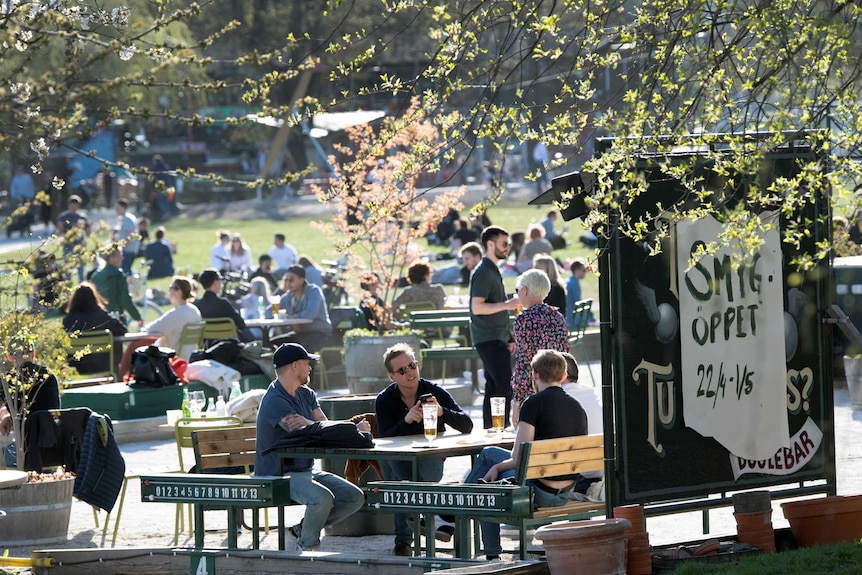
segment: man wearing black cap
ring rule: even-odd
[[[308,385],[312,368],[310,362],[320,357],[309,353],[304,347],[295,343],[288,343],[278,347],[272,358],[277,377],[270,385],[261,401],[257,418],[257,450],[255,464],[255,475],[268,476],[277,474],[277,455],[274,451],[264,455],[266,450],[291,432],[327,419],[320,407],[316,394]],[[284,468],[291,476],[291,499],[307,507],[301,523],[288,529],[296,539],[299,551],[310,550],[319,545],[321,529],[344,519],[359,510],[364,503],[363,491],[338,475],[320,471],[313,471],[313,459],[294,459],[293,464]],[[370,425],[364,419],[356,425],[360,432],[370,432]]]
[[[274,344],[287,343],[298,343],[313,352],[319,350],[327,344],[332,335],[332,327],[323,293],[319,286],[306,283],[305,270],[302,266],[294,265],[289,268],[284,276],[284,288],[285,292],[280,301],[280,308],[285,311],[288,317],[312,319],[311,323],[293,326],[293,332],[270,339]]]

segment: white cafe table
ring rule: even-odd
[[[263,338],[262,336],[263,345],[267,347],[270,337],[270,332],[273,328],[282,327],[287,327],[299,325],[310,324],[313,320],[309,318],[287,317],[281,317],[277,318],[269,318],[249,319],[245,320],[246,327],[253,328],[258,328],[262,330]]]
[[[130,332],[123,335],[114,337],[114,342],[119,344],[130,343],[148,338],[152,338],[154,335],[141,331],[136,332]]]

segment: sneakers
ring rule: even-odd
[[[302,522],[298,524],[293,526],[291,526],[287,529],[291,536],[298,540],[299,539],[301,534]]]
[[[413,555],[413,551],[412,547],[408,542],[404,541],[396,541],[393,550],[393,555],[398,556],[409,557]]]
[[[453,537],[455,530],[453,525],[442,524],[436,527],[434,535],[435,539],[444,542],[449,542]],[[420,528],[419,530],[421,535],[426,535],[425,519],[423,517],[420,522]],[[407,523],[410,528],[415,531],[412,518],[408,518]]]
[[[436,526],[435,535],[435,539],[444,542],[448,542],[452,539],[455,530],[453,525],[443,525]]]

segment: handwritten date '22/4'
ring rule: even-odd
[[[725,373],[723,362],[720,362],[716,370],[714,365],[698,365],[697,372],[700,377],[700,382],[697,392],[697,397],[705,396],[707,399],[711,398],[714,408],[718,399],[724,399],[727,385],[735,386],[736,399],[740,400],[743,395],[749,395],[753,389],[752,379],[754,372],[748,370],[747,366],[735,366],[735,376]]]

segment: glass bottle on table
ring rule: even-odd
[[[187,418],[191,417],[190,402],[188,391],[187,387],[183,387],[182,392],[182,404],[181,402],[182,417]]]

